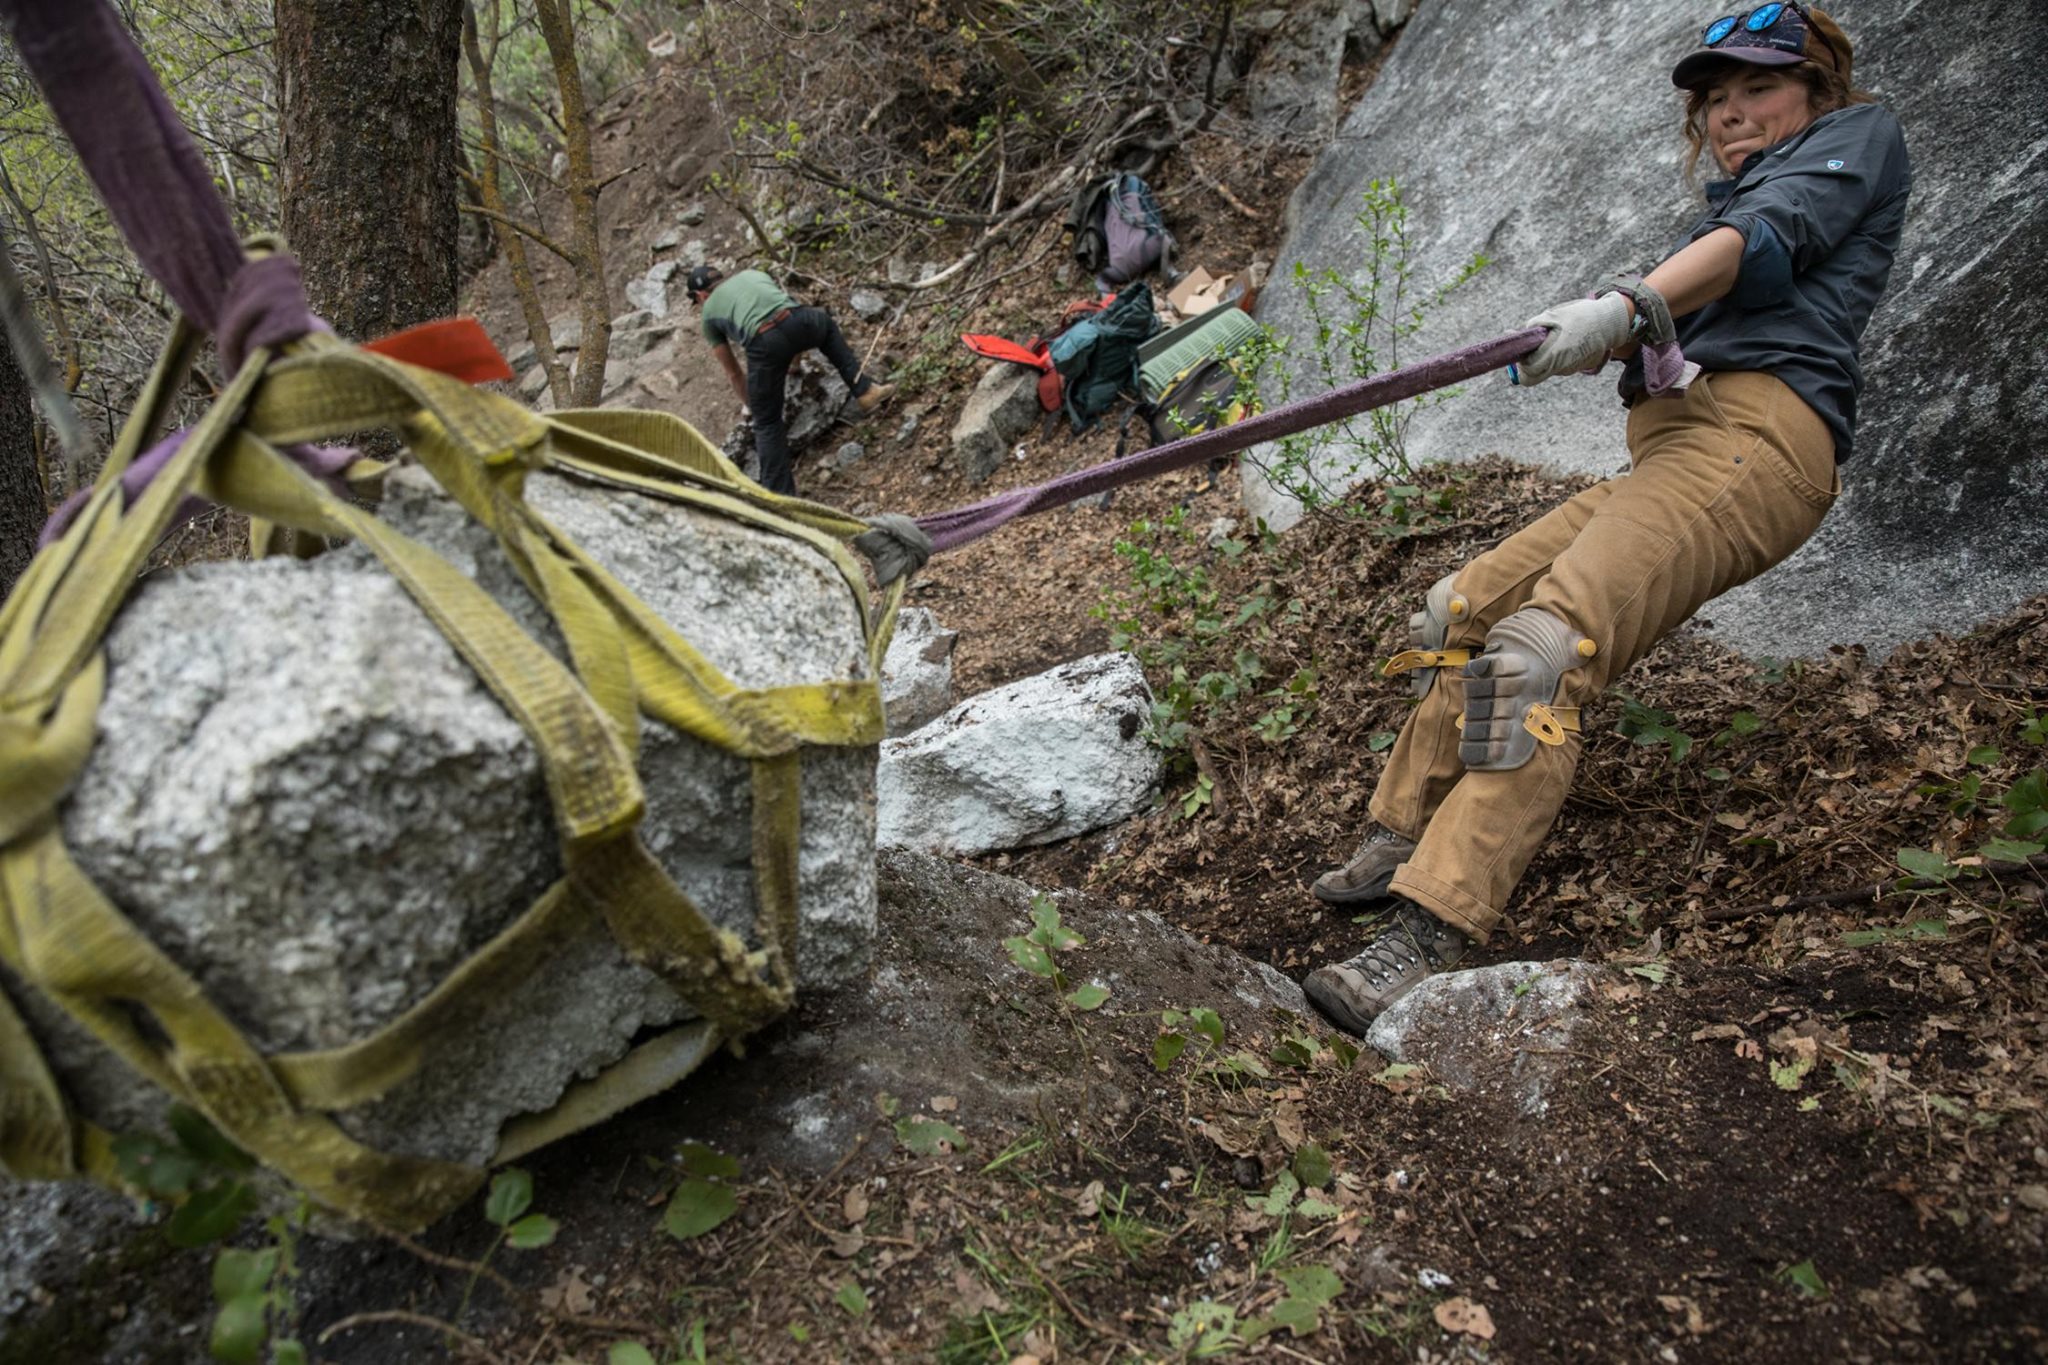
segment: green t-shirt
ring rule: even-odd
[[[784,309],[794,308],[794,303],[765,272],[752,269],[739,272],[721,281],[712,291],[702,306],[702,335],[711,344],[729,343],[741,350],[765,320]]]

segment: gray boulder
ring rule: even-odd
[[[1308,0],[1289,9],[1274,23],[1246,81],[1253,127],[1265,138],[1319,143],[1333,131],[1339,110],[1339,82],[1347,48],[1356,47],[1367,53],[1378,48],[1381,39],[1369,0]]]
[[[959,633],[942,627],[933,613],[923,608],[902,609],[882,665],[881,688],[890,737],[909,734],[942,714],[952,705],[952,657]]]
[[[110,681],[93,756],[63,811],[65,837],[86,872],[267,1051],[331,1047],[364,1036],[411,1006],[559,876],[559,860],[538,762],[525,736],[405,593],[358,547],[312,559],[202,565],[149,580],[109,634]],[[536,473],[528,498],[743,687],[862,676],[865,652],[857,610],[836,569],[800,543],[649,499]],[[375,1103],[341,1117],[351,1133],[388,1150],[473,1163],[489,1157],[506,1118],[547,1108],[570,1082],[619,1058],[642,1029],[687,1018],[684,1003],[594,926],[570,936],[531,982],[442,1037],[418,1074]],[[754,916],[748,764],[656,723],[641,724],[646,845],[711,919],[749,937]],[[874,931],[873,749],[816,751],[804,757],[798,974],[813,989],[844,983],[865,970]],[[494,543],[416,469],[394,474],[384,510],[397,528],[435,547],[559,656],[561,643]],[[87,1115],[116,1130],[150,1125],[161,1100],[36,995],[25,1002],[67,1090]]]
[[[793,455],[799,456],[835,425],[848,403],[849,391],[835,370],[814,353],[806,353],[791,367],[786,384],[784,410],[787,440]],[[753,449],[750,426],[740,421],[729,430],[722,447],[728,457],[752,473]]]
[[[880,317],[888,311],[888,301],[881,295],[869,290],[854,290],[849,297],[849,305],[858,317],[864,320],[872,321]]]
[[[643,310],[657,317],[666,317],[670,306],[666,276],[650,271],[628,281],[624,288],[624,294],[627,301],[637,309]],[[671,266],[675,262],[665,262]]]
[[[968,400],[951,434],[956,461],[969,482],[983,482],[998,469],[1016,441],[1032,430],[1043,414],[1037,396],[1037,372],[1019,365],[998,362],[983,375]]]
[[[1547,1111],[1549,1083],[1568,1059],[1571,1041],[1582,1022],[1600,970],[1581,961],[1538,962],[1519,961],[1430,976],[1375,1019],[1366,1041],[1391,1061],[1425,1065],[1434,1077],[1456,1090],[1505,1098],[1525,1116],[1536,1117]]]
[[[882,845],[963,856],[1053,842],[1111,825],[1148,807],[1156,796],[1162,772],[1161,754],[1143,736],[1153,701],[1141,669],[1128,654],[1098,654],[970,698],[906,737],[885,740],[878,777],[878,838]]]
[[[1890,287],[1864,339],[1865,386],[1854,458],[1843,470],[1845,493],[1812,543],[1778,569],[1706,609],[1721,639],[1746,651],[1809,655],[1841,641],[1882,648],[1936,630],[1959,631],[2048,587],[2048,519],[2023,513],[2048,498],[2048,384],[2048,294],[2036,282],[2048,258],[2048,165],[2037,112],[2048,100],[2048,67],[2013,56],[2048,51],[2048,6],[2003,8],[2001,24],[1928,38],[1925,13],[1908,0],[1846,0],[1838,14],[1856,45],[1856,76],[1901,118],[1915,159],[1916,185]],[[1561,30],[1558,14],[1541,6],[1424,5],[1381,72],[1291,200],[1279,275],[1298,262],[1362,274],[1367,249],[1353,220],[1366,182],[1392,175],[1406,192],[1419,285],[1441,282],[1476,252],[1495,262],[1403,346],[1410,359],[1502,334],[1551,301],[1584,293],[1602,273],[1648,265],[1677,246],[1700,201],[1681,178],[1680,98],[1667,82],[1670,65],[1697,40],[1701,15],[1654,0],[1588,0]],[[1628,462],[1611,379],[1564,379],[1522,392],[1492,376],[1414,417],[1406,445],[1417,462],[1499,453],[1573,472],[1611,474]],[[1313,335],[1300,291],[1279,286],[1266,292],[1262,318],[1302,350]],[[1275,526],[1292,522],[1299,508],[1248,472],[1246,503]]]

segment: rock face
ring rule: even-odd
[[[1271,19],[1272,29],[1246,81],[1254,128],[1268,138],[1313,142],[1326,138],[1334,127],[1338,112],[1341,69],[1349,47],[1368,53],[1378,48],[1382,38],[1373,21],[1373,6],[1365,0],[1309,0],[1285,10],[1262,11],[1252,17],[1254,28]]]
[[[956,462],[970,482],[983,482],[999,467],[1016,441],[1030,432],[1043,415],[1037,396],[1037,372],[1012,363],[996,363],[982,376],[955,425],[952,438]]]
[[[1102,653],[970,698],[906,738],[885,740],[878,777],[879,841],[886,846],[965,855],[1053,842],[1112,824],[1145,808],[1156,795],[1161,773],[1160,753],[1143,737],[1152,699],[1141,670],[1128,655]]]
[[[881,688],[890,737],[909,734],[939,716],[952,705],[952,655],[959,634],[940,625],[934,613],[922,608],[901,609],[882,667]]]
[[[1541,963],[1524,961],[1431,975],[1377,1018],[1367,1036],[1370,1045],[1393,1061],[1426,1065],[1434,1076],[1456,1090],[1487,1092],[1510,1099],[1525,1116],[1538,1117],[1548,1109],[1547,1089],[1580,1022],[1599,969],[1578,961]]]
[[[537,760],[525,737],[403,591],[362,551],[350,546],[314,560],[206,565],[153,579],[131,601],[109,636],[110,682],[93,757],[63,812],[65,834],[82,868],[267,1051],[330,1047],[365,1035],[415,1002],[558,876],[558,857]],[[862,676],[864,647],[857,611],[835,569],[799,543],[639,497],[536,474],[529,499],[743,687]],[[596,929],[566,943],[528,986],[446,1037],[412,1080],[342,1121],[369,1143],[419,1155],[470,1161],[488,1158],[505,1117],[547,1108],[569,1081],[618,1058],[641,1029],[687,1017],[682,1001]],[[754,915],[747,764],[653,722],[641,725],[646,845],[711,919],[749,936]],[[874,931],[873,750],[808,753],[803,776],[798,974],[814,988],[842,983],[865,969]],[[415,469],[393,475],[385,513],[398,528],[438,549],[559,655],[560,643],[494,543]],[[116,1130],[148,1122],[159,1099],[34,996],[30,1009],[69,1091],[87,1113]]]
[[[1856,83],[1878,93],[1904,124],[1917,176],[1900,256],[1862,347],[1866,375],[1855,455],[1843,471],[1845,493],[1812,543],[1778,569],[1706,609],[1723,640],[1751,652],[1816,653],[1832,642],[1862,641],[1880,649],[1933,630],[1961,630],[2048,586],[2048,518],[2014,514],[2048,497],[2048,383],[2048,294],[2036,283],[2048,256],[2048,154],[2037,112],[2048,99],[2048,68],[2012,56],[2048,51],[2048,7],[2013,5],[1998,28],[1932,38],[1925,12],[1906,0],[1862,0],[1839,15],[1856,46]],[[1406,192],[1419,285],[1433,286],[1478,252],[1495,261],[1403,347],[1416,358],[1509,331],[1547,302],[1584,293],[1602,273],[1650,265],[1677,246],[1700,201],[1681,181],[1681,99],[1668,84],[1669,66],[1697,40],[1701,15],[1652,0],[1593,0],[1571,13],[1580,34],[1628,34],[1628,41],[1572,40],[1548,8],[1440,0],[1420,8],[1372,86],[1294,196],[1279,274],[1297,262],[1362,274],[1366,249],[1352,220],[1368,180],[1394,176]],[[1611,474],[1628,462],[1611,379],[1561,379],[1523,392],[1492,376],[1413,419],[1407,449],[1418,462],[1499,453],[1572,471]],[[1303,348],[1311,329],[1298,289],[1269,289],[1261,318]],[[1246,503],[1277,526],[1299,512],[1249,473]]]

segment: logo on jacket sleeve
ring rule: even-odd
[[[1828,169],[1832,171],[1839,171],[1845,166],[1845,162],[1840,159],[1829,159],[1826,164]]]

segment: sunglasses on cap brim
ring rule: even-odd
[[[1762,33],[1777,24],[1788,11],[1796,11],[1804,18],[1804,10],[1790,0],[1774,1],[1747,12],[1727,16],[1717,19],[1707,26],[1702,35],[1702,44],[1707,47],[1718,46],[1739,31],[1747,33]]]

